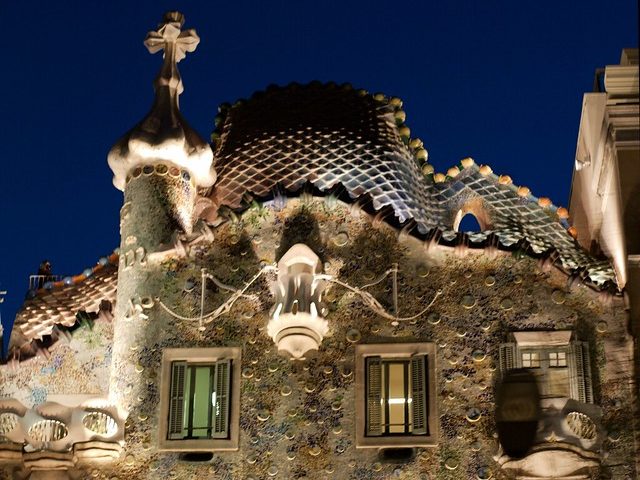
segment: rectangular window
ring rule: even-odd
[[[435,444],[435,400],[434,396],[435,382],[435,346],[430,343],[413,344],[359,345],[356,350],[357,402],[357,419],[358,427],[357,447],[414,446],[429,446]]]
[[[224,347],[220,348],[166,349],[163,353],[162,368],[159,428],[159,449],[165,451],[188,451],[237,450],[239,439],[240,347]]]
[[[208,364],[190,364],[186,362],[172,362],[171,395],[171,403],[169,413],[169,439],[201,439],[228,438],[229,400],[230,394],[231,360],[222,360],[217,362]]]
[[[522,354],[522,366],[525,368],[540,368],[540,358],[538,352],[526,352]]]
[[[572,339],[572,331],[528,331],[526,332],[514,332],[510,335],[512,342],[501,344],[498,351],[499,355],[500,368],[503,375],[510,369],[521,368],[531,369],[532,373],[536,376],[541,395],[550,398],[562,397],[571,398],[587,403],[593,402],[593,396],[591,384],[589,349],[587,343]]]
[[[549,367],[566,367],[567,365],[566,356],[566,352],[554,352],[552,351],[548,353],[549,357]]]
[[[407,360],[399,359],[385,359],[376,356],[366,358],[367,370],[368,374],[366,379],[369,391],[367,410],[369,417],[367,423],[368,435],[427,434],[425,423],[427,415],[427,393],[425,389],[427,383],[426,372],[426,356],[420,355]]]

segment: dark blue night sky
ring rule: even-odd
[[[195,28],[203,41],[180,65],[185,87],[180,106],[192,126],[208,139],[218,104],[248,96],[270,84],[331,80],[403,98],[412,135],[422,138],[437,171],[443,171],[466,156],[491,165],[496,174],[510,174],[516,184],[529,186],[536,196],[549,196],[558,206],[567,204],[583,93],[592,89],[595,68],[618,62],[622,47],[638,47],[637,2],[630,0],[539,1],[535,2],[462,0],[442,1],[204,1],[58,2],[5,0],[0,6],[4,42],[2,76],[0,207],[3,228],[0,237],[0,289],[9,291],[1,308],[3,324],[11,323],[27,289],[28,275],[35,272],[41,259],[50,259],[57,274],[77,274],[119,245],[118,225],[122,194],[113,187],[106,157],[111,145],[146,113],[153,99],[152,81],[161,63],[160,55],[150,56],[142,44],[147,31],[154,28],[166,10],[179,9],[186,15],[186,28]]]

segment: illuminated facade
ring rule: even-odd
[[[640,352],[637,341],[640,330],[640,119],[638,96],[638,49],[624,49],[618,65],[611,65],[597,71],[593,92],[584,95],[570,203],[571,217],[578,233],[577,239],[582,246],[596,255],[602,255],[611,258],[615,267],[619,285],[623,287],[628,299],[631,329],[636,339],[635,351],[637,360]],[[636,363],[636,372],[640,373],[640,364]]]
[[[188,126],[177,107],[183,88],[176,64],[200,41],[193,30],[182,31],[182,15],[172,11],[144,43],[152,54],[164,50],[164,64],[155,82],[156,100],[150,113],[113,146],[108,158],[116,187],[124,191],[119,249],[79,275],[61,278],[33,277],[31,294],[16,317],[7,362],[0,366],[0,465],[6,478],[57,478],[386,479],[634,478],[639,444],[632,419],[637,413],[633,371],[633,343],[615,253],[609,253],[616,266],[576,245],[582,234],[568,223],[569,212],[467,157],[444,173],[435,173],[420,139],[411,138],[400,99],[340,85],[316,83],[269,88],[245,101],[220,107],[210,145]],[[535,443],[524,458],[509,458],[496,440],[494,383],[517,367],[534,372],[543,400]],[[462,217],[476,216],[482,231],[457,231]]]

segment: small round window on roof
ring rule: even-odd
[[[462,232],[471,233],[480,232],[483,230],[477,217],[472,213],[466,213],[463,216],[461,210],[456,217],[456,221],[454,225],[454,229],[458,232]]]

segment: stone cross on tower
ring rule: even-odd
[[[163,21],[159,26],[158,30],[149,32],[146,37],[144,43],[150,53],[154,54],[161,50],[164,50],[164,62],[159,74],[155,82],[155,87],[168,86],[170,90],[176,91],[178,95],[182,93],[183,89],[182,81],[176,64],[186,57],[186,52],[194,52],[200,40],[194,29],[181,31],[181,28],[184,24],[184,16],[179,12],[173,12],[165,13]]]
[[[147,34],[144,44],[152,54],[164,49],[164,61],[159,73],[154,82],[155,100],[149,113],[133,128],[113,146],[108,156],[108,162],[114,174],[114,186],[124,191],[129,174],[136,172],[135,168],[167,162],[186,170],[194,180],[197,187],[209,187],[215,182],[216,176],[212,166],[213,154],[209,145],[188,124],[179,111],[178,97],[185,90],[176,64],[185,57],[187,52],[194,52],[200,40],[194,29],[181,31],[185,16],[178,12],[167,12],[156,31],[152,31]]]

